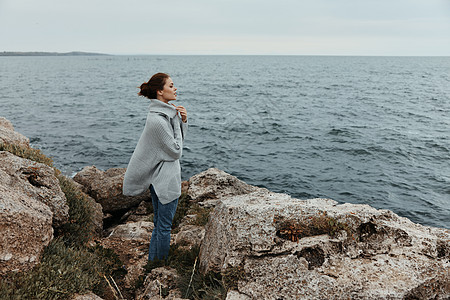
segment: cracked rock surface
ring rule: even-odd
[[[0,151],[0,169],[3,173],[1,182],[8,190],[24,194],[46,205],[52,212],[53,225],[57,227],[67,222],[69,214],[69,208],[65,196],[60,187],[58,179],[55,177],[54,170],[49,166],[16,156],[6,151]]]
[[[201,247],[199,262],[202,272],[214,271],[219,272],[238,267],[244,270],[244,276],[238,280],[238,292],[253,299],[430,299],[448,299],[450,292],[450,230],[428,227],[416,224],[387,210],[378,210],[367,205],[341,204],[329,199],[314,199],[304,200],[294,199],[287,195],[259,190],[249,194],[222,198],[217,205],[206,227],[206,234]],[[278,219],[289,220],[296,224],[311,224],[311,220],[326,214],[325,220],[336,231],[299,236],[296,241],[281,236]],[[296,232],[304,232],[300,228]]]

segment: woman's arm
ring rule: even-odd
[[[174,161],[180,158],[182,153],[183,141],[183,137],[180,126],[180,121],[173,122],[173,130],[170,122],[164,116],[159,116],[152,119],[152,124],[150,124],[150,128],[152,128],[154,141],[155,145],[158,149],[157,148],[159,158],[164,161]]]

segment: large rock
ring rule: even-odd
[[[69,213],[69,208],[64,194],[61,190],[58,179],[54,176],[54,170],[49,166],[16,156],[6,151],[0,151],[0,170],[3,170],[3,176],[0,180],[0,184],[4,186],[8,190],[27,195],[28,198],[32,198],[48,206],[53,215],[53,226],[58,227],[68,221]]]
[[[83,186],[83,191],[89,195],[102,205],[103,211],[105,213],[114,213],[118,211],[123,211],[139,205],[140,202],[150,199],[150,191],[147,192],[135,197],[124,196],[122,192],[123,179],[126,169],[124,168],[113,168],[106,171],[100,170],[94,166],[88,166],[74,176],[74,180]]]
[[[22,146],[29,147],[29,139],[23,135],[15,131],[13,126],[11,122],[5,118],[4,117],[0,117],[0,143],[11,144],[19,145]]]
[[[216,200],[224,197],[228,197],[236,195],[247,194],[259,190],[260,188],[250,185],[227,173],[216,168],[211,168],[189,178],[187,193],[193,201],[198,202]]]
[[[367,205],[342,204],[326,199],[297,200],[285,195],[260,190],[254,193],[222,199],[210,217],[200,252],[200,268],[202,272],[232,272],[238,275],[238,292],[254,299],[403,299],[447,299],[450,295],[450,230],[417,225],[387,210],[377,210]]]
[[[45,192],[36,190],[43,187],[36,187],[27,180],[27,172],[24,174],[14,169],[14,163],[20,159],[11,154],[4,152],[0,152],[0,157],[2,160],[0,163],[0,274],[4,274],[10,271],[21,271],[29,269],[39,262],[40,255],[45,247],[49,244],[53,237],[53,232],[52,221],[54,216],[49,206],[44,203],[49,201],[41,201],[40,196],[48,196]],[[30,162],[25,162],[24,169],[28,171]],[[12,162],[12,167],[5,162],[5,157],[9,158],[8,162]],[[35,166],[39,171],[40,165]],[[36,174],[40,174],[38,170]]]

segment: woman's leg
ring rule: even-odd
[[[158,227],[158,216],[159,206],[158,208],[159,201],[157,196],[154,190],[153,186],[150,186],[150,190],[151,196],[154,215],[153,218],[154,228],[152,231],[152,233],[149,248],[149,253],[148,260],[154,260],[158,253],[157,247],[158,241],[158,230],[155,229]]]
[[[178,198],[167,204],[163,204],[159,201],[157,196],[152,186],[151,188],[153,208],[157,207],[157,211],[154,212],[154,222],[155,226],[152,233],[152,237],[150,242],[149,253],[149,260],[160,259],[164,259],[168,257],[170,244],[170,238],[172,223],[176,210],[178,202]]]
[[[165,259],[168,257],[171,237],[171,231],[172,223],[176,210],[178,202],[178,199],[175,200],[167,204],[163,204],[159,201],[158,220],[158,229],[157,252],[157,259]]]

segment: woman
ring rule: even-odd
[[[123,194],[130,196],[138,195],[150,188],[151,195],[154,212],[154,227],[150,242],[148,259],[152,261],[156,259],[166,259],[169,252],[171,226],[178,202],[178,198],[181,194],[181,179],[179,158],[182,154],[183,143],[187,128],[187,110],[182,106],[176,106],[168,102],[176,99],[177,95],[175,86],[168,74],[158,73],[151,77],[149,81],[141,85],[139,95],[150,99],[149,111],[144,129],[128,165],[123,182]]]

